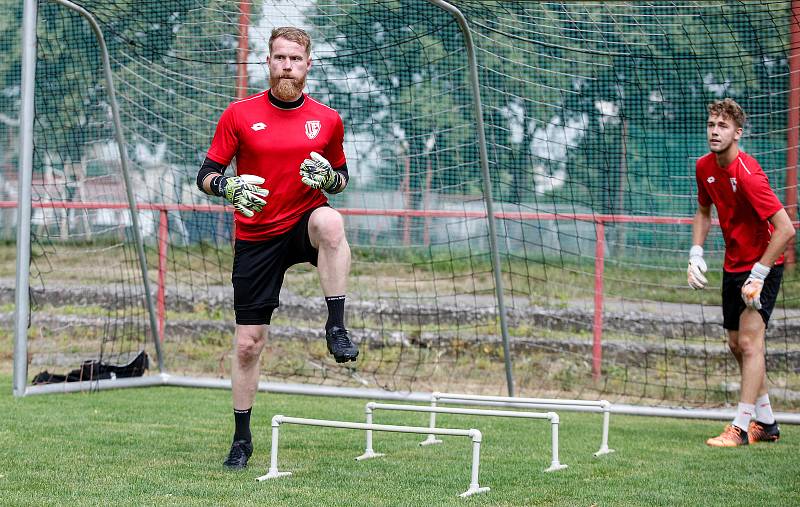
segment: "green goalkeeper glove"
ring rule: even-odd
[[[300,167],[300,174],[302,182],[312,188],[326,190],[324,191],[331,193],[335,192],[340,188],[343,177],[333,169],[330,163],[321,155],[315,152],[310,152],[311,159],[305,159]]]
[[[266,200],[262,199],[269,194],[269,191],[259,186],[265,182],[264,178],[253,175],[246,174],[232,177],[221,176],[212,181],[211,185],[214,192],[220,195],[233,204],[234,208],[243,215],[248,218],[253,216],[255,212],[260,212],[266,204]]]

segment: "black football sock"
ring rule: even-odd
[[[328,309],[328,318],[325,327],[326,331],[330,330],[333,326],[344,328],[344,317],[345,295],[336,296],[326,297],[325,299]]]
[[[235,431],[233,439],[235,441],[240,440],[251,441],[250,420],[252,408],[241,410],[234,409],[235,427]]]

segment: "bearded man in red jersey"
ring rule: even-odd
[[[777,441],[780,433],[770,405],[766,383],[765,332],[778,295],[783,271],[783,253],[795,233],[791,220],[769,185],[768,179],[756,160],[737,146],[745,123],[745,113],[734,100],[727,98],[708,105],[707,138],[710,152],[696,161],[698,206],[694,219],[688,270],[688,284],[695,289],[703,289],[708,284],[704,274],[707,269],[702,248],[711,224],[711,204],[716,208],[725,243],[722,289],[723,326],[727,331],[729,347],[737,360],[741,374],[741,399],[734,419],[719,436],[708,439],[706,443],[714,447],[731,447],[764,441]]]
[[[307,74],[312,65],[310,38],[305,31],[290,26],[273,29],[269,43],[270,90],[230,103],[220,118],[206,158],[197,175],[197,186],[206,193],[226,198],[235,208],[236,237],[232,276],[236,322],[232,374],[232,391],[235,426],[232,446],[224,465],[231,469],[244,469],[253,450],[250,428],[250,415],[259,379],[259,360],[266,341],[272,312],[279,304],[279,295],[285,272],[291,265],[306,262],[316,265],[328,308],[328,318],[325,328],[328,349],[338,363],[357,360],[358,348],[350,339],[344,324],[344,304],[351,257],[341,215],[329,206],[326,195],[342,192],[349,180],[343,145],[344,127],[339,113],[303,93]],[[235,156],[238,176],[224,176],[224,170]]]

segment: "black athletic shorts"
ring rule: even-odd
[[[741,296],[741,288],[751,272],[731,273],[723,270],[722,291],[723,327],[729,330],[739,330],[739,321],[741,313],[745,310],[746,306]],[[765,280],[760,297],[762,307],[759,311],[766,326],[769,320],[778,296],[783,272],[783,265],[773,266]]]
[[[237,325],[257,325],[270,323],[272,313],[279,305],[279,296],[286,269],[295,264],[308,262],[316,266],[319,251],[312,246],[308,232],[308,222],[313,209],[306,212],[291,230],[277,237],[264,241],[248,241],[237,239],[235,243],[232,276],[232,282],[234,290],[234,307]]]

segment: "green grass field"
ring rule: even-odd
[[[732,449],[709,449],[702,442],[723,428],[721,422],[612,416],[609,445],[618,452],[601,458],[592,457],[600,442],[600,416],[562,412],[560,459],[570,468],[554,473],[543,473],[550,460],[548,423],[542,421],[446,415],[437,418],[441,427],[479,428],[483,433],[480,483],[493,489],[489,493],[465,499],[456,497],[469,486],[471,444],[468,438],[444,437],[445,445],[419,448],[419,435],[375,433],[375,450],[388,456],[360,463],[352,459],[364,451],[364,433],[360,431],[289,426],[282,426],[278,469],[293,472],[292,476],[259,483],[254,479],[269,469],[270,419],[275,414],[363,422],[365,400],[258,394],[253,421],[255,453],[246,472],[227,472],[221,467],[231,436],[230,393],[222,390],[163,388],[119,390],[90,394],[47,395],[16,399],[11,396],[11,379],[5,367],[0,386],[0,505],[100,505],[421,506],[445,505],[666,506],[800,506],[800,428],[784,424],[780,443]],[[376,423],[426,425],[426,414],[377,412]]]

